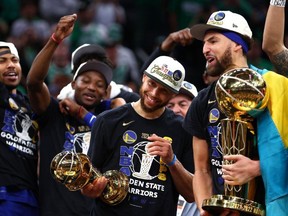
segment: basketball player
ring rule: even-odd
[[[195,169],[193,184],[195,199],[198,207],[202,216],[210,214],[202,209],[202,204],[204,199],[208,199],[214,194],[223,194],[223,188],[224,180],[228,180],[232,174],[223,172],[223,179],[222,176],[222,159],[223,161],[219,136],[220,128],[219,124],[221,119],[226,118],[220,111],[215,97],[215,82],[200,92],[191,105],[185,118],[183,127],[193,136],[193,146]],[[233,13],[230,11],[217,11],[212,14],[206,24],[200,24],[192,26],[191,33],[193,37],[204,42],[203,53],[207,62],[207,74],[214,76],[218,76],[231,69],[241,67],[248,67],[247,58],[247,53],[251,46],[252,37],[252,33],[249,26],[244,17],[238,14]],[[250,159],[241,155],[237,155],[233,159],[236,163],[232,165],[238,167],[237,174],[237,181],[241,184],[248,182],[251,179],[260,175],[259,161]],[[224,216],[230,212],[223,212]],[[243,164],[240,168],[239,164]]]
[[[77,152],[87,153],[89,146],[89,141],[91,128],[79,119],[83,113],[83,109],[78,109],[77,118],[64,115],[60,110],[59,105],[59,101],[54,99],[50,94],[44,81],[47,74],[50,62],[54,52],[61,41],[68,37],[72,31],[77,17],[76,13],[71,15],[63,16],[57,24],[55,31],[44,47],[35,58],[27,77],[28,96],[29,95],[32,107],[39,117],[41,147],[40,150],[40,173],[39,177],[41,212],[42,216],[52,215],[56,216],[73,215],[77,215],[86,216],[90,215],[90,210],[93,200],[82,195],[80,191],[70,191],[63,185],[55,181],[50,172],[50,164],[55,155],[59,153],[66,148],[67,144],[71,139],[75,140],[75,148]],[[112,68],[102,61],[97,59],[83,61],[74,67],[75,73],[71,84],[74,90],[73,99],[80,105],[96,115],[104,110],[100,103],[106,96],[106,90],[112,78]]]
[[[178,197],[180,193],[189,203],[194,201],[192,186],[192,176],[190,173],[193,168],[191,144],[191,136],[183,130],[181,126],[183,118],[165,107],[170,99],[178,93],[185,75],[185,71],[182,65],[171,57],[165,56],[160,56],[153,61],[145,71],[142,80],[142,86],[140,90],[140,98],[137,102],[129,103],[113,110],[98,115],[93,127],[92,132],[90,148],[88,153],[94,166],[104,172],[108,170],[115,169],[125,173],[130,179],[129,191],[128,195],[124,201],[115,207],[110,207],[97,198],[105,188],[105,182],[100,182],[96,180],[92,183],[88,184],[82,191],[84,195],[95,198],[93,210],[93,215],[135,215],[139,216],[154,215],[176,216]]]
[[[0,215],[11,215],[15,216],[26,215],[36,216],[40,215],[39,210],[39,202],[38,197],[39,193],[37,177],[38,151],[38,125],[35,120],[35,116],[31,109],[28,98],[16,89],[20,84],[22,73],[18,52],[14,44],[0,41],[0,103],[1,121],[0,125],[1,129],[0,144]]]

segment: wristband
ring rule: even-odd
[[[84,122],[88,125],[86,126],[89,126],[91,129],[93,125],[96,120],[96,116],[89,112],[84,116],[84,120],[83,118]]]
[[[270,5],[280,7],[285,7],[286,1],[287,0],[270,0]]]
[[[51,38],[55,43],[59,44],[63,41],[62,40],[58,40],[55,38],[55,34],[54,32],[51,36]]]
[[[165,165],[169,166],[167,167],[173,166],[176,162],[177,158],[175,154],[174,155],[172,161]]]

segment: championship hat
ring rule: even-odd
[[[14,44],[13,43],[0,41],[0,48],[4,48],[5,47],[9,49],[9,51],[4,51],[0,52],[0,56],[8,53],[12,54],[18,58],[19,59],[18,51],[17,50]]]
[[[95,58],[99,60],[107,58],[107,56],[106,52],[104,48],[96,44],[84,44],[80,46],[72,53],[71,60],[71,68],[74,73],[76,71],[78,66],[82,63],[83,59],[86,59],[87,62],[89,59],[93,59]]]
[[[183,81],[182,84],[181,89],[180,87],[179,93],[180,95],[180,93],[186,95],[191,98],[193,99],[194,98],[198,95],[198,92],[196,87],[191,83],[187,81]]]
[[[185,70],[183,66],[176,60],[171,57],[167,56],[160,56],[153,60],[153,61],[144,72],[148,77],[163,85],[175,93],[178,93],[181,87],[183,81],[185,77]]]
[[[240,34],[242,36],[246,36],[250,38],[251,40],[252,36],[252,32],[245,18],[242,16],[236,13],[234,13],[230,11],[218,11],[213,13],[212,13],[208,20],[206,24],[197,24],[191,27],[190,31],[194,38],[198,39],[199,40],[203,40],[206,32],[209,30],[213,30],[230,31]]]
[[[75,79],[81,74],[88,71],[93,71],[101,73],[105,79],[107,86],[111,82],[112,78],[112,73],[113,75],[112,69],[106,64],[102,62],[95,60],[92,60],[85,62],[80,65],[76,71],[74,75],[73,80],[77,80]]]

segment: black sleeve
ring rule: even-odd
[[[0,106],[5,108],[9,107],[9,101],[8,103],[9,94],[8,90],[4,84],[0,82],[0,96],[1,94]]]
[[[206,135],[206,129],[207,125],[205,125],[205,112],[207,103],[205,94],[206,95],[205,91],[200,91],[198,95],[193,100],[189,108],[183,123],[183,127],[187,132],[193,136],[195,136],[202,139],[205,139]]]

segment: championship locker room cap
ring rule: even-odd
[[[9,51],[8,52],[4,51],[5,52],[0,52],[0,56],[8,53],[12,54],[18,58],[19,59],[18,51],[17,50],[14,44],[9,42],[4,42],[0,41],[0,48],[9,48]]]
[[[214,30],[231,31],[240,34],[240,35],[249,37],[251,40],[252,36],[252,32],[245,18],[242,16],[236,13],[234,13],[230,11],[219,11],[212,13],[208,20],[206,24],[197,24],[191,27],[190,31],[194,38],[198,39],[199,40],[203,40],[206,32],[209,30]]]
[[[148,67],[144,72],[148,77],[162,84],[169,89],[175,93],[178,93],[181,87],[183,81],[185,77],[185,70],[183,66],[176,60],[171,57],[167,56],[160,56],[155,59]]]
[[[86,58],[96,56],[101,58],[105,58],[107,56],[104,48],[98,45],[94,44],[83,44],[83,45],[79,47],[72,53],[71,60],[71,68],[73,72],[75,66],[80,65],[81,60],[84,58]],[[76,67],[75,70],[77,69]]]
[[[105,79],[107,85],[111,82],[113,73],[111,68],[107,65],[106,64],[96,60],[91,60],[86,62],[85,62],[80,65],[75,73],[73,80],[77,80],[75,79],[81,74],[88,71],[93,71],[101,73]]]
[[[196,87],[191,83],[187,81],[183,81],[182,84],[181,89],[180,87],[179,93],[186,95],[191,98],[193,99],[194,98],[198,95],[198,92]]]

